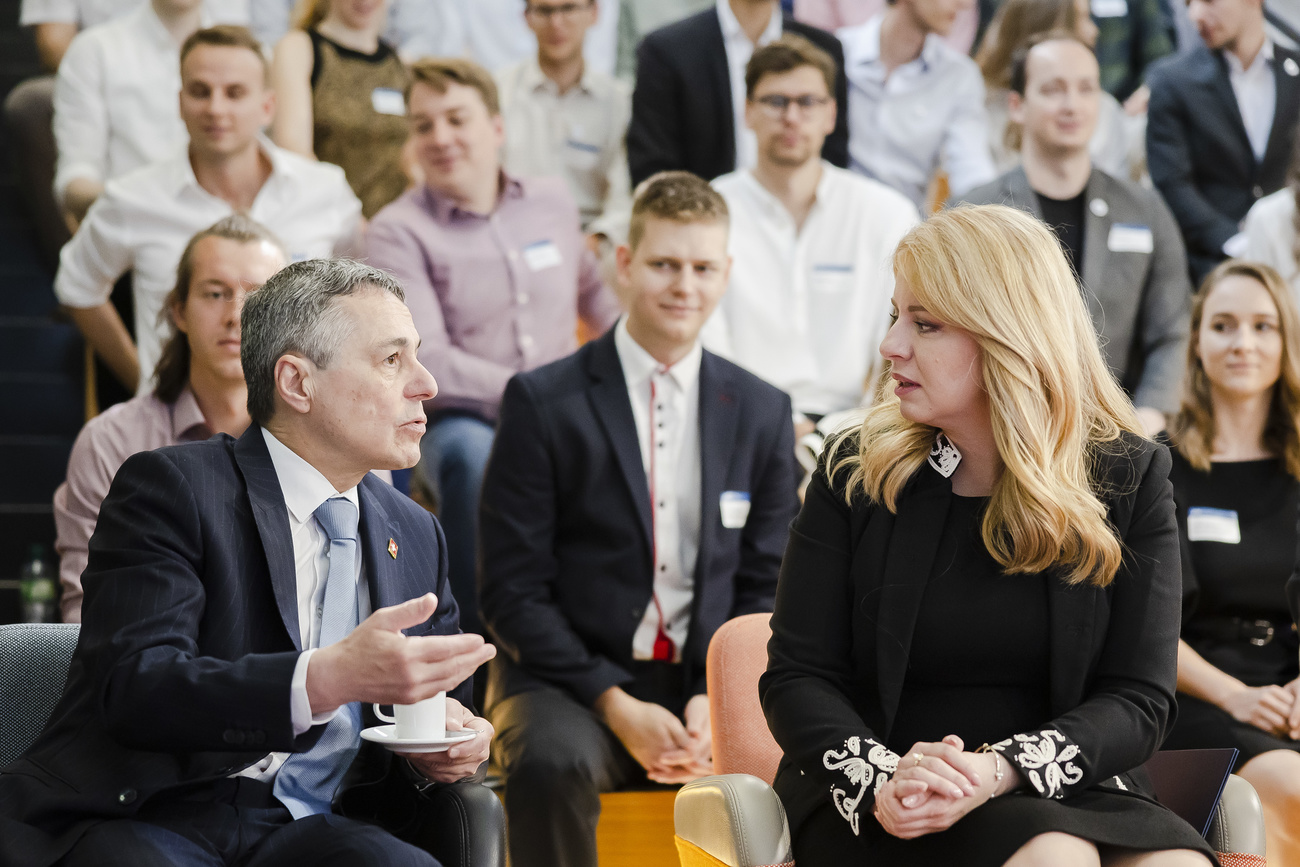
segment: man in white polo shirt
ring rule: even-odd
[[[181,114],[190,137],[188,150],[110,181],[61,255],[54,289],[89,343],[121,382],[142,391],[148,388],[164,332],[159,315],[165,295],[174,283],[176,266],[186,242],[197,231],[234,212],[244,212],[276,233],[285,243],[292,261],[356,251],[361,207],[338,167],[305,159],[276,148],[258,134],[274,112],[274,96],[266,84],[266,63],[260,45],[244,27],[222,26],[194,32],[181,48]],[[108,299],[113,285],[126,272],[132,272],[135,307],[135,343]]]
[[[757,165],[718,178],[713,184],[726,200],[732,215],[730,250],[733,260],[729,289],[702,334],[706,347],[730,359],[791,394],[799,427],[810,428],[807,422],[861,403],[888,320],[893,283],[890,259],[899,240],[920,219],[916,208],[906,197],[885,185],[835,167],[820,158],[823,140],[835,126],[834,63],[830,56],[800,36],[787,35],[755,52],[746,69],[746,120],[758,139]]]
[[[180,89],[179,50],[186,38],[200,28],[219,23],[246,23],[221,17],[223,13],[198,0],[147,0],[120,18],[83,30],[72,42],[58,70],[54,96],[54,132],[58,153],[54,195],[73,225],[79,223],[108,180],[172,154],[186,143],[187,138],[176,101]]]

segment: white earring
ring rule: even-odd
[[[946,478],[950,478],[962,459],[961,453],[955,446],[941,431],[937,437],[928,457],[928,463],[938,472]]]

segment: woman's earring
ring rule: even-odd
[[[962,459],[961,453],[949,439],[942,433],[939,433],[928,457],[928,463],[938,472],[946,478],[950,478]]]

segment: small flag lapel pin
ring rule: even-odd
[[[398,547],[394,539],[390,538],[388,542],[387,550],[392,559],[396,560],[398,552]]]

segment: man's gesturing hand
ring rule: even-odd
[[[495,648],[475,634],[407,637],[400,630],[418,625],[433,615],[437,606],[437,597],[429,593],[404,603],[375,611],[341,641],[316,651],[307,666],[307,690],[313,714],[326,713],[352,701],[386,704],[410,704],[454,688],[464,681],[481,665],[495,656]]]

